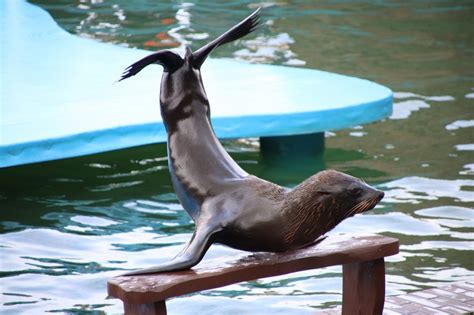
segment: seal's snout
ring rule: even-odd
[[[371,187],[371,188],[367,195],[366,194],[366,198],[371,200],[376,204],[378,204],[383,198],[385,194],[383,191],[378,190]]]
[[[382,191],[378,191],[377,189],[378,196],[377,197],[379,203],[384,197],[385,193]]]

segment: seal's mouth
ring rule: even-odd
[[[375,196],[362,201],[361,202],[357,204],[348,211],[348,217],[352,216],[356,214],[362,213],[372,209],[381,201],[384,196],[384,192],[377,192],[379,193]]]

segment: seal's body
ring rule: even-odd
[[[169,50],[159,51],[142,59],[126,69],[120,80],[133,76],[149,64],[158,63],[164,67],[160,96],[161,113],[168,135],[167,143],[170,174],[175,191],[182,205],[196,223],[196,228],[191,240],[182,252],[172,260],[157,266],[127,273],[127,275],[169,271],[190,268],[199,262],[211,244],[217,242],[242,250],[278,252],[308,246],[347,217],[373,208],[383,198],[383,193],[368,186],[358,179],[336,171],[326,171],[318,173],[291,190],[248,174],[230,157],[214,134],[210,119],[210,107],[200,73],[200,67],[214,48],[244,36],[252,31],[258,24],[259,14],[258,10],[243,21],[213,41],[193,53],[187,47],[184,59]]]

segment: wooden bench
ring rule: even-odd
[[[145,275],[112,278],[108,282],[108,293],[110,297],[121,299],[124,304],[125,314],[166,314],[166,299],[200,291],[224,286],[244,281],[252,280],[306,270],[336,265],[343,265],[343,289],[342,314],[382,314],[385,297],[385,276],[384,257],[397,254],[399,250],[399,243],[397,239],[375,235],[368,235],[360,236],[348,234],[328,237],[318,244],[299,250],[282,253],[250,253],[246,256],[230,257],[225,261],[221,258],[217,263],[210,260],[202,262],[192,269],[183,271]]]

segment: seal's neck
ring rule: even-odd
[[[181,122],[192,120],[197,121],[210,126],[210,108],[208,99],[201,79],[200,71],[191,67],[183,67],[171,75],[165,72],[162,77],[160,95],[160,106],[162,118],[168,133],[173,133]]]

